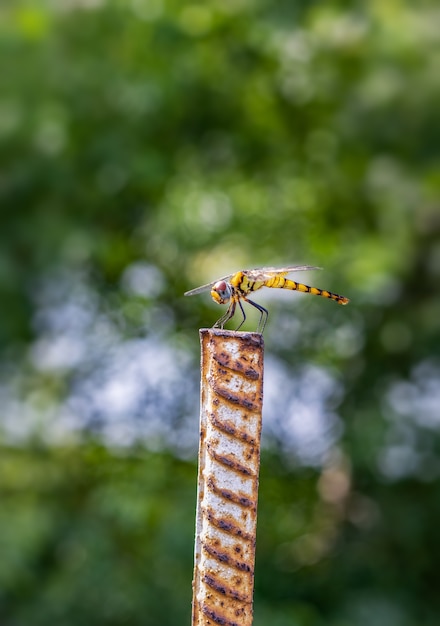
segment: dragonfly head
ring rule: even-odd
[[[219,304],[226,304],[230,300],[232,293],[232,288],[230,284],[224,281],[219,281],[213,285],[211,292],[211,296],[214,301]]]

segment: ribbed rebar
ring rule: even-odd
[[[220,625],[225,626],[251,626],[253,594],[261,426],[263,371],[263,337],[257,333],[240,333],[216,329],[202,329],[200,333],[202,354],[201,363],[201,399],[198,492],[197,504],[192,626]]]

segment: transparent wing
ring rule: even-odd
[[[199,294],[206,291],[211,290],[216,281],[212,282],[191,290],[184,293],[184,296],[190,296]]]
[[[281,268],[271,267],[267,267],[244,270],[241,271],[249,278],[253,280],[266,280],[275,276],[284,276],[292,272],[301,271],[323,269],[319,267],[306,265],[299,265],[297,266],[288,266]],[[211,290],[216,283],[222,281],[229,282],[238,272],[233,273],[217,279],[209,283],[188,291],[183,294],[186,296],[190,296],[199,294]]]
[[[209,283],[196,288],[191,290],[184,293],[185,296],[190,296],[199,294],[207,291],[211,291],[212,287],[218,282],[222,281],[229,282],[230,280],[235,274],[230,274],[228,275],[217,279]]]
[[[282,268],[270,267],[257,268],[249,270],[244,270],[243,273],[250,279],[258,281],[263,280],[267,280],[276,276],[285,276],[290,273],[297,271],[318,270],[323,269],[317,266],[301,265],[298,266],[287,266]]]

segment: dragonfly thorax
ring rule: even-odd
[[[232,288],[230,284],[225,281],[219,281],[213,285],[211,292],[211,296],[214,301],[219,304],[226,304],[230,299],[232,295]]]

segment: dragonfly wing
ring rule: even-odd
[[[184,294],[185,296],[189,296],[196,295],[201,293],[212,289],[212,286],[216,283],[210,283],[205,285],[204,285],[186,292]]]
[[[196,288],[191,290],[184,293],[185,296],[190,296],[199,294],[207,291],[211,291],[212,287],[218,282],[222,281],[229,282],[232,277],[235,274],[230,274],[228,275],[217,279],[209,283]]]
[[[320,269],[323,268],[307,265],[301,265],[297,266],[289,266],[281,268],[273,267],[267,267],[243,270],[243,274],[252,280],[266,280],[275,276],[285,276],[291,272]],[[190,296],[199,294],[211,290],[216,283],[222,281],[229,282],[234,277],[236,273],[233,273],[217,279],[209,283],[188,291],[183,294],[186,296]]]
[[[250,270],[245,270],[243,273],[249,278],[253,280],[267,280],[276,276],[285,276],[291,272],[322,269],[322,268],[314,266],[304,265],[300,265],[298,266],[289,266],[281,268],[273,267],[268,267],[258,268]]]

